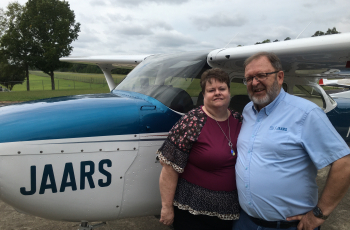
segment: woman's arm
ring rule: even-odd
[[[174,214],[173,201],[177,184],[178,180],[178,173],[174,170],[172,166],[166,164],[161,161],[160,161],[163,167],[161,172],[159,181],[160,191],[162,203],[161,215],[160,222],[166,225],[170,225],[173,223],[174,219]]]

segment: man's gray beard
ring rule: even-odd
[[[278,96],[280,88],[279,87],[277,79],[277,75],[275,79],[275,80],[271,88],[267,90],[267,91],[266,95],[262,98],[260,98],[252,96],[249,93],[248,95],[250,99],[255,105],[264,106],[268,105],[270,103]]]

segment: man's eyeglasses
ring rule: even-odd
[[[280,71],[273,71],[275,72],[264,73],[260,73],[254,76],[251,76],[243,79],[243,83],[246,85],[252,82],[253,80],[254,79],[260,82],[265,80],[268,76],[268,75],[277,73]]]

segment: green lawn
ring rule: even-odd
[[[11,92],[0,92],[0,101],[27,101],[48,98],[63,96],[86,94],[106,93],[110,92],[108,85],[103,80],[105,75],[101,74],[90,74],[68,73],[56,73],[54,74],[60,78],[55,79],[56,90],[51,90],[51,81],[49,77],[42,77],[46,75],[42,72],[38,71],[30,71],[30,91],[27,91],[26,82],[19,84],[15,85]],[[120,82],[125,76],[123,75],[112,75],[116,82]],[[61,79],[62,75],[66,78],[72,80]],[[104,84],[96,82],[104,82]],[[100,78],[100,81],[96,80]]]
[[[75,95],[88,94],[104,93],[108,93],[110,92],[108,88],[101,88],[99,89],[89,89],[73,90],[69,90],[41,91],[20,91],[4,92],[0,92],[0,101],[27,101],[41,99],[56,97],[65,96]]]
[[[99,84],[83,82],[75,80],[55,79],[55,86],[56,90],[83,89],[97,89],[104,88],[108,89],[108,87],[106,83],[102,84]],[[30,83],[30,91],[34,91],[51,90],[51,79],[47,77],[43,77],[31,74],[29,75]],[[27,91],[26,85],[26,81],[22,83],[24,84],[18,84],[13,87],[12,91]]]
[[[55,79],[62,79],[69,80],[92,83],[105,83],[105,78],[103,74],[82,73],[63,72],[55,72],[54,75]],[[112,78],[113,78],[115,83],[118,84],[125,78],[125,75],[116,74],[112,74]],[[43,77],[47,77],[50,76],[41,71],[30,71],[30,74]]]

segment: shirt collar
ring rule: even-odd
[[[259,111],[262,111],[266,113],[266,115],[269,115],[275,108],[284,98],[286,94],[282,87],[279,94],[279,95],[269,104]],[[258,112],[258,111],[255,107],[253,102],[252,109],[255,114],[259,113]]]

